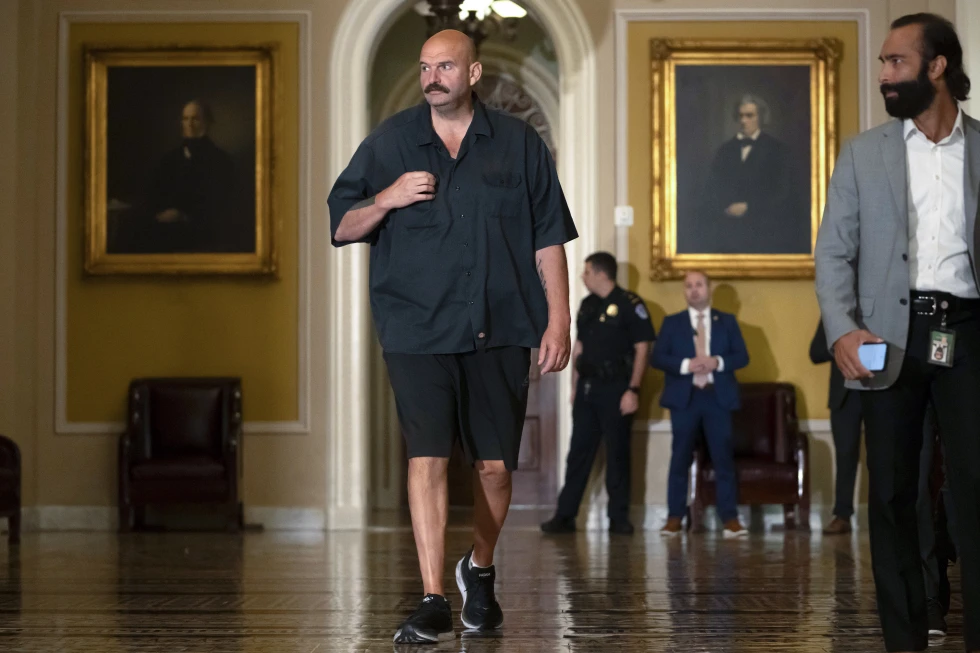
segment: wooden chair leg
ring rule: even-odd
[[[797,527],[797,523],[796,504],[783,504],[784,514],[784,530],[795,530]]]
[[[229,532],[238,532],[243,530],[243,511],[241,503],[231,503],[228,511],[229,517],[226,524],[226,530]]]
[[[128,533],[133,530],[134,512],[132,508],[128,504],[120,503],[119,508],[119,530],[123,533]]]
[[[799,529],[808,532],[811,530],[810,525],[810,500],[809,493],[805,492],[798,506],[798,513]]]
[[[21,508],[18,506],[15,512],[8,518],[9,540],[9,545],[15,545],[20,543],[21,522]]]
[[[705,508],[704,504],[703,497],[700,493],[696,492],[694,500],[689,510],[689,531],[696,533],[703,533],[705,529],[704,520],[704,512]]]

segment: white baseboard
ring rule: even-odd
[[[325,526],[326,530],[334,531],[341,530],[363,530],[367,525],[367,515],[364,509],[357,507],[333,507],[326,512],[326,522]]]
[[[268,507],[256,506],[245,508],[245,520],[246,524],[262,525],[265,530],[316,531],[324,531],[326,520],[324,511],[316,508],[280,507]]]
[[[31,506],[22,509],[22,530],[26,532],[93,531],[118,531],[118,509],[114,506]],[[254,506],[245,508],[245,520],[247,524],[254,524],[263,526],[265,530],[323,531],[326,523],[325,513],[317,508],[295,507],[274,507]]]
[[[782,528],[784,521],[782,506],[772,505],[754,507],[739,505],[739,517],[743,524],[754,529],[762,528],[766,531]],[[667,520],[668,510],[666,504],[631,505],[631,519],[638,530],[659,530]],[[606,530],[608,526],[605,500],[596,500],[580,512],[579,527],[588,530]],[[810,524],[811,531],[819,531],[832,518],[831,511],[833,506],[811,505]],[[856,513],[852,520],[852,525],[859,530],[868,530],[867,504],[860,504],[856,507]],[[708,506],[705,511],[705,525],[708,530],[720,530],[720,524],[715,515],[715,506]]]
[[[294,507],[269,507],[257,506],[245,508],[246,523],[260,525],[267,531],[297,531],[358,530],[365,527],[362,510],[335,511],[330,514],[316,508]],[[23,532],[114,531],[118,530],[118,513],[116,507],[94,506],[36,506],[23,508],[22,527]],[[760,506],[754,511],[748,506],[739,506],[740,517],[745,525],[762,526],[768,531],[783,526],[783,515],[781,506]],[[631,505],[631,516],[636,527],[641,530],[658,530],[667,518],[667,507],[663,504]],[[579,526],[587,530],[605,530],[608,526],[605,500],[595,500],[580,511]],[[810,521],[811,529],[818,530],[831,518],[831,506],[812,505]],[[857,529],[867,530],[867,504],[858,504],[852,522]],[[713,507],[707,507],[705,517],[706,526],[710,531],[719,528]],[[4,531],[6,526],[4,519],[0,521]]]
[[[22,509],[22,530],[26,532],[49,531],[113,531],[118,529],[118,511],[117,507],[99,506],[31,506]]]

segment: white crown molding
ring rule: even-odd
[[[311,302],[311,187],[312,173],[310,140],[312,117],[312,43],[310,33],[311,11],[67,11],[59,14],[56,195],[56,277],[55,430],[56,434],[106,434],[122,432],[124,423],[87,422],[69,421],[67,414],[67,256],[68,252],[67,231],[68,103],[70,53],[68,48],[71,24],[96,22],[129,23],[152,21],[163,22],[289,22],[299,25],[299,207],[298,224],[297,407],[298,420],[278,422],[244,422],[244,432],[255,434],[306,434],[310,432],[311,414],[310,326]]]

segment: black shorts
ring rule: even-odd
[[[402,431],[406,442],[408,457],[450,458],[455,439],[459,438],[464,452],[471,465],[477,460],[502,460],[509,471],[516,469],[526,411],[529,385],[530,351],[527,347],[494,348],[459,354],[384,354]]]

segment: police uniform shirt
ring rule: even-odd
[[[634,344],[642,342],[652,342],[657,337],[645,304],[639,296],[616,285],[606,299],[592,293],[583,300],[577,318],[577,339],[582,342],[582,353],[579,358],[579,364],[595,365],[600,366],[604,363],[631,360],[635,351]]]
[[[436,198],[391,211],[364,241],[370,243],[370,295],[373,318],[384,352],[412,354],[452,354],[499,346],[538,347],[548,322],[547,300],[536,268],[536,251],[572,240],[578,236],[558,180],[552,156],[535,129],[521,120],[485,106],[474,94],[474,115],[454,160],[432,127],[430,106],[424,102],[387,119],[362,143],[329,194],[332,244],[342,246],[333,238],[344,215],[359,201],[375,196],[407,172],[424,171],[436,176]]]

